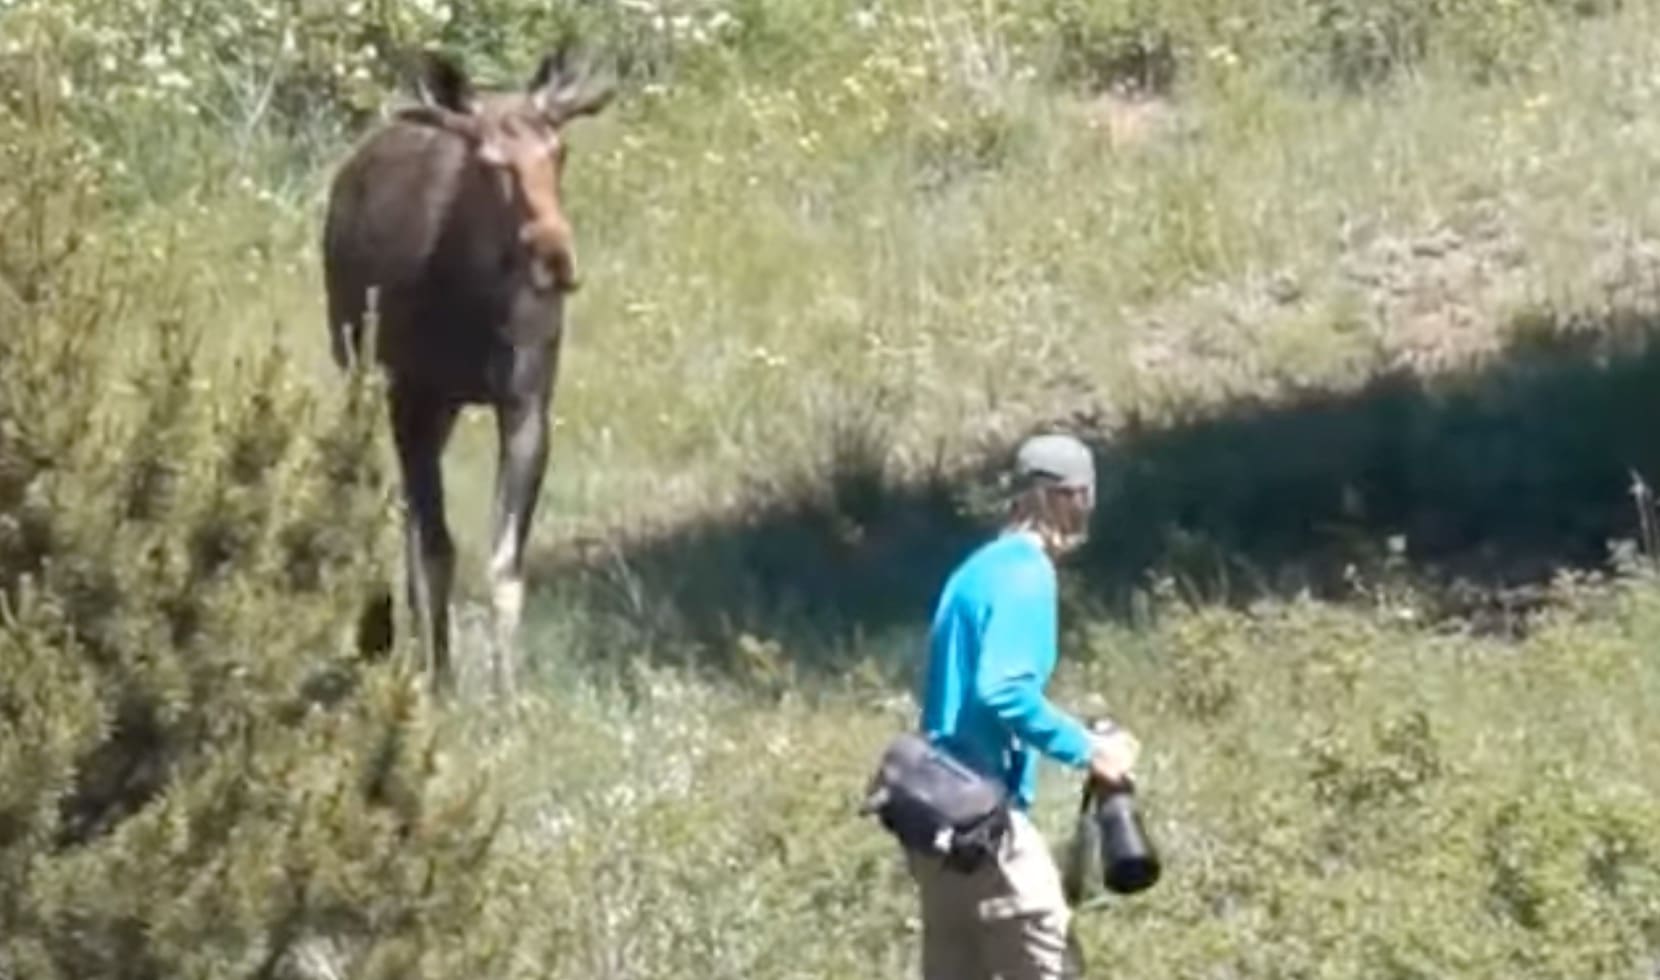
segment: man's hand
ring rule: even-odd
[[[1131,773],[1140,752],[1140,742],[1126,730],[1116,728],[1106,734],[1092,734],[1093,749],[1088,769],[1092,777],[1108,785],[1122,783]]]

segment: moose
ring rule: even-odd
[[[448,616],[456,553],[445,516],[441,458],[459,412],[467,406],[490,406],[495,414],[498,442],[489,567],[493,614],[492,676],[497,693],[512,693],[515,642],[524,600],[524,552],[548,460],[549,412],[557,373],[567,296],[578,287],[572,230],[562,199],[566,123],[600,112],[612,99],[615,80],[598,80],[588,66],[572,68],[569,42],[543,57],[523,89],[483,91],[448,54],[423,50],[416,59],[414,104],[399,108],[356,146],[330,183],[322,239],[322,258],[332,356],[341,369],[355,370],[371,353],[385,374],[388,416],[402,480],[407,594],[431,687],[440,696],[453,688]]]

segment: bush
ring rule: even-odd
[[[110,220],[96,167],[64,125],[57,94],[21,75],[0,125],[0,211],[11,217],[0,251],[0,977],[455,976],[487,957],[458,941],[472,926],[491,830],[477,789],[447,782],[435,755],[435,728],[403,657],[370,659],[355,645],[358,615],[388,572],[388,504],[377,388],[365,376],[325,397],[300,384],[284,350],[276,346],[224,376],[208,372],[189,322],[192,270],[174,268],[162,243],[96,231]]]
[[[1430,3],[1408,0],[1381,3],[1346,0],[1315,0],[1311,5],[1311,52],[1323,59],[1330,77],[1350,89],[1376,83],[1418,65],[1438,51],[1478,79],[1487,79],[1527,69],[1548,30],[1560,26],[1557,16],[1562,5],[1552,0],[1525,0],[1509,3],[1492,3],[1485,0],[1440,0]]]

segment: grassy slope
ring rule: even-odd
[[[1159,426],[1239,394],[1356,385],[1389,366],[1431,371],[1504,349],[1516,316],[1541,306],[1646,308],[1653,283],[1656,32],[1643,4],[1545,39],[1532,74],[1484,88],[1439,70],[1363,97],[1300,93],[1221,50],[1169,102],[1170,126],[1127,139],[1100,124],[1102,106],[977,69],[985,37],[955,11],[887,24],[886,39],[845,43],[784,82],[733,72],[718,89],[643,97],[582,129],[569,183],[589,286],[576,302],[538,548],[558,553],[576,536],[676,522],[737,507],[748,482],[818,470],[828,435],[873,402],[883,461],[896,479],[995,443],[1037,418],[1090,407],[1110,423],[1135,413]],[[1382,590],[1370,606],[1274,600],[1245,613],[1187,607],[1161,591],[1138,626],[1078,621],[1059,695],[1073,705],[1094,691],[1147,739],[1148,806],[1172,866],[1166,885],[1117,911],[1085,915],[1086,945],[1102,963],[1128,956],[1146,976],[1618,976],[1655,921],[1655,671],[1649,658],[1660,609],[1642,581],[1632,588],[1569,593],[1552,619],[1519,644],[1421,629],[1409,600]],[[628,572],[627,557],[604,585],[625,591],[623,624],[560,592],[530,611],[530,645],[548,685],[517,719],[466,716],[467,751],[497,773],[514,816],[495,931],[529,940],[523,975],[587,977],[895,977],[910,955],[909,896],[884,839],[848,811],[875,748],[911,714],[883,671],[804,681],[791,635],[736,639],[731,672],[699,674],[642,657],[686,649],[673,624],[649,628],[659,595]],[[328,377],[313,239],[323,175],[268,167],[246,189],[230,174],[150,223],[186,232],[179,269],[200,321],[231,337],[263,337],[271,322]],[[456,526],[477,568],[493,442],[482,415],[463,426],[450,466]],[[854,652],[903,673],[920,637],[917,615]],[[1040,820],[1064,831],[1069,781],[1052,770]],[[679,574],[717,583],[751,573],[727,552]]]
[[[1647,180],[1657,139],[1646,12],[1635,10],[1546,41],[1534,72],[1511,84],[1479,87],[1437,70],[1369,98],[1297,92],[1249,66],[1206,65],[1139,135],[1113,135],[1104,105],[1010,78],[977,84],[963,63],[975,35],[927,24],[894,27],[895,38],[812,61],[786,84],[734,70],[715,99],[694,88],[639,97],[578,131],[569,187],[590,288],[578,298],[561,392],[554,472],[538,540],[548,545],[622,521],[722,507],[751,475],[813,463],[827,427],[879,395],[892,449],[909,466],[1082,405],[1161,418],[1176,407],[1301,384],[1348,386],[1398,362],[1440,369],[1502,348],[1511,315],[1547,303],[1595,303],[1610,284],[1647,297],[1654,261],[1639,245],[1660,222]],[[324,175],[310,172],[273,202],[279,218],[254,200],[212,203],[225,231],[201,242],[203,253],[270,252],[270,266],[250,271],[254,294],[228,269],[218,286],[239,331],[277,318],[321,362],[313,227]],[[461,435],[467,464],[451,468],[465,497],[482,500],[490,442],[482,416]]]
[[[1148,740],[1144,798],[1153,834],[1165,850],[1169,876],[1146,896],[1083,911],[1079,928],[1100,976],[1635,976],[1631,952],[1651,943],[1657,890],[1653,700],[1660,683],[1649,653],[1660,615],[1650,584],[1629,595],[1592,597],[1521,645],[1420,631],[1390,608],[1337,610],[1312,603],[1269,603],[1246,614],[1171,610],[1158,628],[1135,632],[1103,627],[1069,650],[1062,692],[1076,706],[1090,690]],[[528,963],[559,976],[899,977],[915,948],[910,895],[888,840],[852,815],[858,786],[880,741],[913,716],[907,701],[875,686],[759,697],[636,664],[620,688],[575,684],[528,705],[528,719],[509,736],[482,736],[520,809],[506,844],[531,906]],[[1068,839],[1074,781],[1048,769],[1037,817],[1059,846]]]
[[[867,135],[863,114],[811,109],[794,89],[745,89],[719,106],[668,99],[647,125],[615,120],[586,134],[574,184],[592,280],[568,362],[555,480],[540,538],[554,549],[571,532],[725,507],[747,474],[820,466],[826,433],[878,390],[888,395],[877,427],[891,475],[988,444],[1032,419],[1091,405],[1111,419],[1136,411],[1157,424],[1239,393],[1357,385],[1381,369],[1439,370],[1501,355],[1519,315],[1544,309],[1650,309],[1657,214],[1646,180],[1660,135],[1652,113],[1654,40],[1640,11],[1550,42],[1539,74],[1515,85],[1479,89],[1435,73],[1366,100],[1294,95],[1261,79],[1219,71],[1174,101],[1175,131],[1116,147],[1073,100],[1013,88],[983,122],[943,95],[892,130]],[[1110,707],[1148,739],[1148,806],[1172,874],[1156,893],[1080,920],[1098,975],[1201,976],[1630,976],[1632,949],[1654,949],[1654,724],[1656,605],[1640,581],[1630,592],[1566,589],[1561,611],[1520,644],[1419,627],[1412,598],[1379,587],[1370,606],[1272,600],[1242,615],[1154,598],[1162,614],[1136,628],[1079,624],[1059,692],[1066,702]],[[564,976],[897,977],[914,947],[908,891],[883,837],[850,818],[851,799],[880,740],[912,716],[880,672],[807,683],[788,633],[739,641],[735,673],[708,678],[638,662],[600,675],[565,666],[529,728],[491,741],[527,814],[520,846],[543,856],[549,956]],[[613,661],[645,646],[680,649],[673,629],[581,629],[594,610],[551,598],[532,615],[540,652],[591,646]],[[949,157],[961,144],[919,137],[931,112],[1006,138],[996,166],[915,191],[919,146]],[[864,654],[904,672],[922,638],[917,620],[867,643]],[[1064,840],[1072,782],[1052,770],[1039,819]],[[689,577],[739,580],[747,571],[727,554],[688,552]],[[674,599],[621,569],[606,582],[636,589],[634,626]]]

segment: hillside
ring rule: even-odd
[[[112,432],[142,434],[172,397],[195,413],[155,445],[214,452],[258,426],[330,415],[244,410],[252,392],[324,400],[343,386],[328,360],[316,239],[330,169],[396,88],[396,50],[437,42],[505,85],[567,29],[624,58],[615,107],[572,128],[567,193],[584,270],[559,378],[552,462],[536,528],[526,640],[531,690],[509,711],[482,697],[483,602],[460,610],[464,701],[443,713],[398,702],[396,671],[370,683],[358,725],[413,713],[436,741],[426,776],[437,799],[461,798],[476,775],[506,816],[475,866],[460,834],[432,833],[449,931],[383,927],[421,956],[370,956],[386,917],[295,919],[286,976],[451,975],[606,978],[906,976],[916,949],[913,897],[888,840],[852,810],[875,751],[915,714],[908,690],[941,576],[985,532],[991,473],[1020,434],[1045,421],[1071,424],[1101,450],[1105,493],[1092,544],[1067,577],[1060,702],[1117,716],[1145,741],[1145,807],[1170,871],[1154,891],[1079,916],[1091,977],[1640,977],[1660,966],[1660,683],[1652,415],[1660,406],[1659,23],[1641,2],[942,0],[905,5],[829,0],[440,4],[190,5],[27,1],[0,7],[4,215],[0,309],[15,324],[80,324],[69,301],[103,293],[85,387],[24,344],[31,436],[76,447],[59,485],[89,515],[110,478],[74,420],[41,412],[76,391]],[[464,418],[446,466],[465,594],[480,596],[495,433],[483,411]],[[261,495],[256,510],[315,529],[348,479],[338,464],[282,461],[295,496]],[[263,557],[211,601],[240,604],[234,642],[254,650],[292,598],[260,591]],[[33,513],[0,452],[2,610],[21,592],[9,529]],[[9,835],[0,795],[0,875],[78,860],[45,836]],[[364,522],[318,551],[364,575],[374,501],[338,509]],[[1058,846],[1066,840],[1076,787],[1051,768],[1037,818]],[[350,596],[313,582],[300,590],[320,637],[350,621]],[[157,964],[193,941],[184,917],[150,939]],[[188,378],[167,386],[179,330],[200,337]],[[35,947],[0,947],[0,980],[29,977]],[[345,907],[375,907],[374,871],[339,887]],[[313,742],[349,757],[369,734],[319,729]],[[249,903],[282,884],[223,870]],[[272,766],[249,780],[278,794],[295,770]],[[33,884],[38,909],[85,899]],[[324,639],[293,639],[271,655],[302,659]],[[56,537],[94,557],[102,531]],[[188,489],[218,465],[197,460],[176,475]],[[316,834],[321,848],[392,837]],[[423,909],[414,873],[391,889]],[[159,625],[135,643],[179,646]],[[282,366],[248,373],[276,345]],[[112,589],[143,584],[136,561]]]

